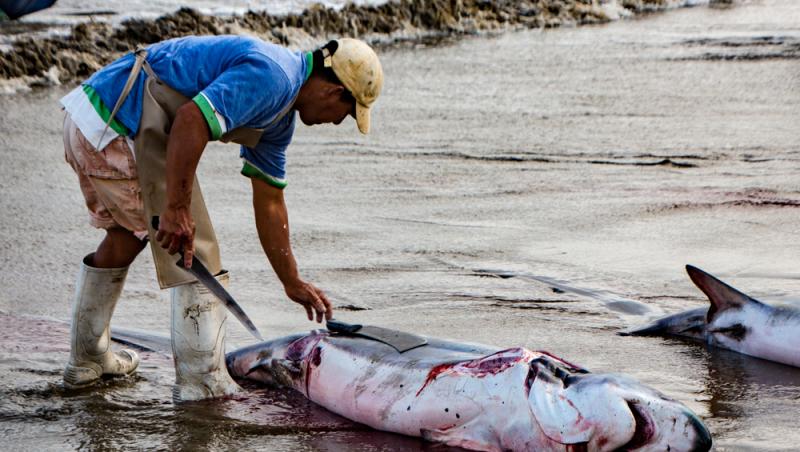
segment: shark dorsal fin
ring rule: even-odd
[[[750,297],[702,270],[691,265],[687,265],[686,270],[694,284],[709,298],[711,305],[706,316],[707,323],[710,323],[717,314],[731,308],[739,308],[749,303],[759,303]]]

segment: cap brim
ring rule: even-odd
[[[357,102],[356,103],[356,120],[358,128],[361,133],[365,135],[369,133],[370,125],[370,107],[367,107]]]

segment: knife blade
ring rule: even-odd
[[[262,342],[265,341],[260,333],[249,317],[230,294],[208,270],[197,257],[193,257],[191,269],[183,267],[183,251],[179,252],[181,257],[176,263],[176,265],[192,274],[202,284],[212,292],[216,297],[222,301],[224,305],[242,324],[255,338]]]
[[[191,268],[183,267],[184,257],[183,249],[179,251],[180,258],[176,263],[177,266],[190,273],[204,286],[213,294],[222,301],[223,305],[230,311],[255,338],[262,342],[265,341],[260,333],[249,317],[225,288],[217,280],[197,257],[193,256]],[[159,219],[158,215],[152,218],[152,224],[154,229],[158,230]]]

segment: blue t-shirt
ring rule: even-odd
[[[306,53],[297,52],[254,38],[242,36],[193,36],[173,39],[150,45],[147,49],[147,60],[157,76],[170,87],[195,101],[207,120],[212,139],[217,139],[225,132],[241,127],[266,129],[258,145],[252,148],[242,146],[240,155],[246,161],[244,173],[249,176],[258,176],[279,187],[285,186],[285,152],[293,134],[295,113],[291,111],[280,120],[274,121],[295,99],[312,68]],[[111,108],[115,105],[133,65],[134,55],[130,53],[93,74],[84,84],[92,87],[107,107]],[[130,93],[116,115],[116,119],[129,129],[131,138],[136,135],[141,117],[145,74],[143,70]]]

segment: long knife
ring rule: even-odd
[[[263,337],[245,312],[225,288],[217,280],[197,257],[193,256],[191,268],[187,268],[183,266],[184,258],[183,250],[179,250],[180,258],[176,263],[177,266],[189,272],[203,285],[220,300],[223,304],[242,324],[255,338],[262,342],[264,341]],[[152,224],[154,229],[158,231],[159,217],[155,215],[152,219]]]

